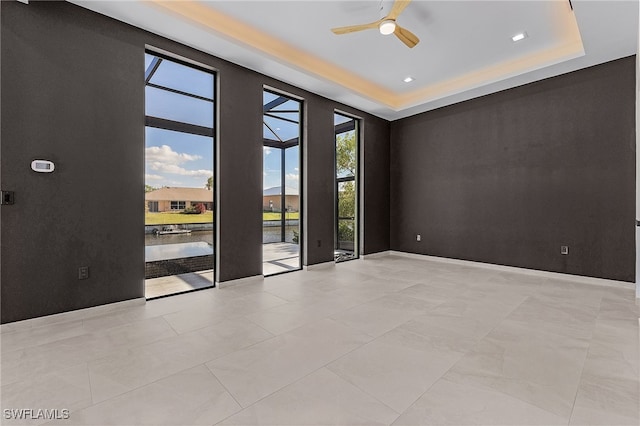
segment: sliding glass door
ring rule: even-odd
[[[301,175],[300,158],[302,105],[300,101],[276,92],[265,90],[263,96],[263,190],[262,198],[263,212],[263,275],[269,275],[301,269],[300,249],[301,245]]]

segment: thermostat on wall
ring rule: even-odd
[[[46,160],[33,160],[31,164],[31,167],[33,171],[40,172],[49,173],[54,171],[55,167],[54,163],[50,161]]]

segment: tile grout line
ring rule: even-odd
[[[363,389],[357,384],[352,382],[348,377],[344,377],[331,369],[329,365],[347,356],[353,352],[366,346],[372,343],[386,335],[392,332],[408,322],[413,320],[413,318],[406,321],[401,324],[377,337],[372,336],[370,337],[374,337],[372,340],[352,350],[329,362],[320,368],[325,368],[338,377],[343,380],[349,383],[367,395],[368,395],[380,403],[394,412],[398,413],[398,417],[391,423],[393,424],[406,410],[399,414],[394,408],[390,407],[384,402],[374,395]],[[411,333],[417,335],[417,333],[412,332],[409,330],[405,330]],[[415,400],[417,401],[424,393]],[[412,405],[416,402],[414,401],[411,405]],[[345,324],[347,327],[351,327]],[[445,372],[443,375],[447,373]]]
[[[227,417],[225,420],[230,417],[255,405],[260,402],[285,389],[307,378],[313,374],[323,369],[327,369],[330,373],[350,384],[355,387],[362,392],[371,397],[381,404],[388,408],[395,413],[398,412],[384,403],[360,388],[356,385],[352,383],[348,380],[338,375],[327,367],[331,363],[345,355],[350,353],[361,347],[366,345],[371,342],[368,342],[364,344],[327,363],[300,377],[292,382],[285,385],[264,396],[245,407],[242,408],[242,410]],[[241,407],[243,406],[239,404]],[[215,424],[219,424],[219,422]]]
[[[150,386],[161,381],[173,376],[180,374],[188,370],[198,367],[202,365],[210,371],[204,364],[196,364],[182,369],[166,376],[161,377],[149,382],[139,386],[137,386],[124,392],[112,396],[104,400],[94,403],[87,407],[85,407],[77,412],[83,411],[96,406],[109,402],[114,399],[125,396],[145,387]],[[214,376],[217,381],[217,378],[214,374]],[[93,400],[93,394],[92,396],[92,402]],[[89,377],[90,380],[90,374]]]
[[[133,388],[96,403],[94,403],[88,407],[86,407],[79,411],[104,403],[110,400],[130,393],[134,391],[153,384],[172,376],[179,374],[185,371],[196,367],[202,365],[209,371],[211,371],[206,364],[211,361],[222,357],[230,355],[238,351],[243,350],[257,344],[265,341],[276,336],[271,337],[234,351],[204,362],[200,364],[193,365],[182,369],[166,376],[164,376],[152,381]],[[181,336],[179,333],[178,335],[156,340],[131,348],[120,348],[128,350],[142,347],[146,345]],[[102,360],[112,355],[112,354],[92,360],[90,362]],[[212,372],[211,373],[222,386],[226,390],[215,374]],[[87,370],[89,362],[85,362],[87,365]],[[228,392],[232,397],[235,400],[232,394]],[[93,401],[93,392],[92,394],[92,403]],[[243,406],[238,403],[241,408]],[[163,318],[163,315],[158,318]],[[90,378],[90,371],[89,373],[89,380]],[[173,329],[170,324],[168,325]]]
[[[443,377],[460,362],[473,348],[473,347],[468,350],[453,364],[436,380],[431,384],[428,389],[416,398],[412,403],[400,416],[408,411],[412,407],[441,380],[447,380]],[[516,306],[510,311],[492,328],[483,336],[475,343],[474,347],[478,345],[481,341],[500,325],[504,320],[527,300],[531,296],[526,296],[521,303]],[[398,419],[392,423],[395,424]]]
[[[225,417],[219,421],[214,424],[218,424],[235,415],[239,413],[245,409],[236,398],[233,394],[222,382],[212,370],[206,365],[207,363],[206,362],[202,364],[206,370],[210,372],[210,373],[225,391],[226,392],[227,392],[240,408],[241,409],[237,411],[230,415]]]
[[[244,408],[240,411],[243,411],[253,406],[259,402],[288,387],[293,385],[297,383],[322,369],[326,368],[333,374],[342,379],[355,386],[355,385],[350,382],[339,376],[334,372],[327,368],[329,364],[358,349],[368,344],[377,338],[374,339],[359,346],[340,356],[339,357],[324,364],[304,375],[300,377],[292,382],[285,385],[264,396],[245,407],[240,404],[239,405]],[[371,337],[374,337],[355,329],[345,324],[339,324],[352,329],[357,332],[365,334]],[[390,407],[385,404],[376,398],[372,396],[374,399],[390,409],[394,412],[397,412]],[[333,321],[337,322],[336,320],[329,318],[322,319],[330,319]],[[226,417],[228,418],[236,414],[235,412],[233,415]],[[356,387],[362,391],[357,385]],[[363,391],[365,394],[369,395],[369,394]],[[281,336],[279,335],[274,337]],[[212,374],[216,374],[212,372]]]
[[[373,339],[359,346],[354,348],[335,359],[330,361],[296,380],[279,388],[257,400],[251,404],[245,407],[240,411],[247,409],[261,401],[286,388],[302,380],[324,368],[325,368],[338,378],[350,384],[365,394],[372,398],[398,415],[396,419],[393,423],[405,412],[399,413],[394,409],[390,407],[385,403],[381,401],[376,397],[368,392],[360,388],[357,384],[353,383],[349,380],[339,375],[327,366],[332,363],[367,345],[373,342],[383,336],[387,334],[408,322],[414,318],[408,320],[388,331],[384,333],[380,336],[372,336],[366,333],[354,328],[348,324],[344,324],[340,322],[333,318],[333,316],[338,314],[332,314],[332,316],[326,317],[318,321],[313,322],[316,323],[325,319],[329,319],[349,328],[369,336],[373,338]],[[374,301],[382,298],[390,294],[395,293],[402,290],[398,290],[396,291],[388,292],[384,293],[377,297],[369,301],[367,301],[346,309],[343,312],[365,304],[370,303]],[[509,315],[523,303],[529,297],[527,296],[521,303],[513,308],[510,312],[506,314],[505,318]],[[427,392],[427,390],[416,399],[411,405],[411,406]],[[428,388],[430,389],[436,383],[441,379],[439,378]],[[294,329],[284,333],[274,336],[275,337],[280,336],[296,329]],[[436,305],[436,307],[441,304],[446,303],[446,300]],[[297,329],[309,324],[304,324],[299,327],[295,328]],[[449,371],[456,364],[454,364],[446,371]],[[417,300],[423,300],[418,298],[414,298],[410,296],[407,296]],[[504,320],[503,318],[494,328]],[[445,371],[440,378],[442,378],[446,373]],[[486,334],[488,335],[493,329]],[[236,413],[228,417],[232,416],[238,413]],[[417,285],[420,282],[416,282]],[[294,302],[288,302],[291,303],[296,303]],[[249,321],[251,321],[248,317]],[[257,342],[257,344],[261,342]],[[243,348],[242,350],[247,348]],[[224,355],[226,356],[230,354]],[[212,372],[214,375],[216,374]],[[239,404],[241,407],[243,406]]]
[[[89,364],[87,361],[85,364],[86,369],[87,377],[89,384],[90,395],[92,404],[89,406],[95,405],[95,403],[93,393],[93,387],[91,379],[91,374],[89,368]]]
[[[165,314],[165,315],[161,315],[160,317],[170,328],[176,335],[177,336],[181,335],[165,317],[165,316],[170,314]],[[173,336],[171,337],[176,337],[174,336]]]
[[[598,314],[595,316],[592,329],[591,337],[589,341],[589,345],[585,354],[584,361],[583,359],[580,375],[573,400],[571,408],[571,412],[566,425],[570,425],[572,420],[575,409],[575,404],[577,400],[578,395],[580,391],[580,386],[582,382],[586,363],[588,357],[591,350],[592,345],[593,341],[593,337],[598,318],[602,308],[602,302],[605,297],[602,293],[600,297],[600,302],[598,306]]]
[[[343,377],[329,368],[328,366],[331,362],[321,368],[324,368],[339,379],[344,381],[348,383],[353,386],[364,394],[367,395],[376,401],[396,414],[396,418],[394,420],[390,425],[394,423],[404,413],[400,413],[385,403],[375,396],[366,391],[356,384],[352,382],[347,378]]]
[[[47,372],[49,373],[62,370],[80,365],[85,364],[89,370],[89,364],[103,360],[109,357],[125,351],[135,350],[144,346],[180,336],[176,335],[162,338],[155,338],[145,343],[134,342],[116,346],[108,350],[106,354],[102,353],[95,357],[85,358],[71,365],[65,365],[59,366]],[[103,331],[112,330],[119,327],[129,326],[131,323],[126,323],[100,331],[94,332],[86,332],[77,336],[73,336],[40,345],[17,349],[6,352],[9,353],[23,351],[27,349],[32,350],[40,346],[51,345],[59,345],[66,340],[89,336],[100,337],[105,337],[100,335]],[[20,380],[12,383],[16,383],[27,380],[32,380],[40,374],[30,374]],[[157,320],[162,317],[158,316],[134,321],[132,323],[153,320]]]

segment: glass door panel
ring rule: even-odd
[[[269,275],[301,269],[300,245],[301,241],[300,155],[301,131],[301,102],[284,95],[265,90],[263,94],[263,252],[263,275]]]
[[[357,183],[358,167],[358,124],[356,119],[337,113],[334,116],[335,142],[335,156],[336,160],[335,171],[335,236],[334,257],[337,262],[353,259],[358,257],[359,228],[357,219],[358,215],[358,187]]]
[[[145,155],[145,298],[155,298],[213,286],[214,252],[214,138],[215,105],[214,96],[215,79],[213,72],[179,62],[148,51],[145,55],[145,102],[146,108]]]

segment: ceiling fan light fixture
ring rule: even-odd
[[[382,35],[389,35],[394,34],[399,41],[409,48],[415,47],[420,41],[417,36],[407,29],[402,27],[396,23],[397,18],[412,0],[393,0],[393,5],[386,15],[375,21],[362,24],[331,28],[332,32],[337,35],[343,35],[377,28]],[[385,12],[381,6],[381,15]]]
[[[379,26],[379,30],[381,34],[386,35],[388,35],[393,34],[396,28],[396,24],[394,20],[388,19],[383,21],[382,21]]]

